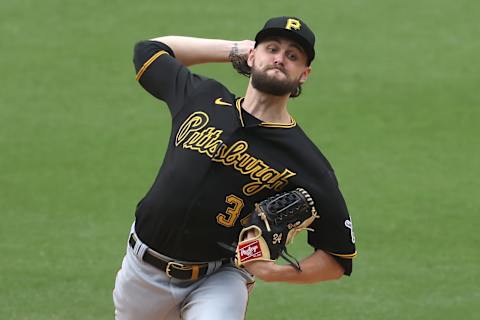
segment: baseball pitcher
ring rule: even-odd
[[[302,86],[308,79],[315,56],[315,35],[300,18],[283,16],[270,19],[256,35],[254,40],[234,41],[173,36],[165,36],[137,43],[134,50],[134,63],[138,82],[145,90],[166,105],[171,115],[171,132],[166,153],[153,185],[137,205],[134,222],[129,232],[125,257],[116,278],[113,295],[116,319],[156,320],[163,319],[244,319],[249,295],[255,279],[271,282],[310,283],[337,279],[352,273],[352,258],[356,256],[355,240],[351,219],[330,163],[303,131],[287,109],[289,99],[301,95]],[[192,72],[188,67],[198,63],[231,62],[235,69],[249,78],[244,96],[238,96],[218,81]],[[312,250],[310,256],[296,258],[288,253],[287,248],[295,236],[302,231],[308,233],[307,241]],[[288,263],[276,263],[282,256]]]

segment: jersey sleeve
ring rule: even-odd
[[[314,231],[308,233],[308,243],[317,249],[320,249],[332,255],[342,266],[346,275],[350,275],[352,271],[352,260],[356,255],[355,238],[351,221],[345,201],[339,188],[335,177],[332,170],[327,178],[329,186],[329,188],[316,192],[314,196],[317,210],[320,218],[315,220],[311,226]]]
[[[193,90],[198,86],[206,79],[193,73],[175,58],[173,50],[165,44],[157,41],[141,41],[136,44],[134,50],[134,58],[133,60],[136,71],[136,79],[146,91],[155,97],[165,102],[168,106],[173,117],[181,109],[184,103]]]

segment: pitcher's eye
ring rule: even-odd
[[[296,61],[298,58],[297,54],[293,53],[288,53],[287,56],[288,59],[292,61]]]
[[[278,51],[278,48],[274,46],[270,45],[271,46],[267,46],[267,52],[272,53],[274,53]]]

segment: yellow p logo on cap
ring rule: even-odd
[[[301,26],[301,24],[299,20],[290,18],[290,19],[287,20],[287,25],[286,23],[285,29],[293,30],[292,29],[292,28],[296,30],[300,30]]]

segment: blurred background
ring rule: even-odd
[[[150,187],[162,160],[170,130],[168,109],[141,89],[133,77],[132,50],[136,41],[169,34],[238,40],[252,38],[268,18],[281,15],[301,16],[317,34],[317,57],[302,96],[290,102],[290,110],[301,126],[333,164],[353,220],[359,252],[351,278],[308,286],[258,282],[248,306],[247,319],[476,319],[480,313],[479,225],[480,221],[480,146],[479,141],[480,97],[478,91],[480,83],[479,1],[415,0],[306,0],[299,2],[280,0],[268,3],[253,1],[127,1],[5,0],[0,3],[0,74],[0,319],[113,319],[113,305],[111,297],[115,275],[121,264],[136,204]],[[194,71],[220,80],[241,96],[248,80],[234,73],[228,64],[194,66]],[[290,251],[301,257],[311,252],[302,239],[297,239]]]

